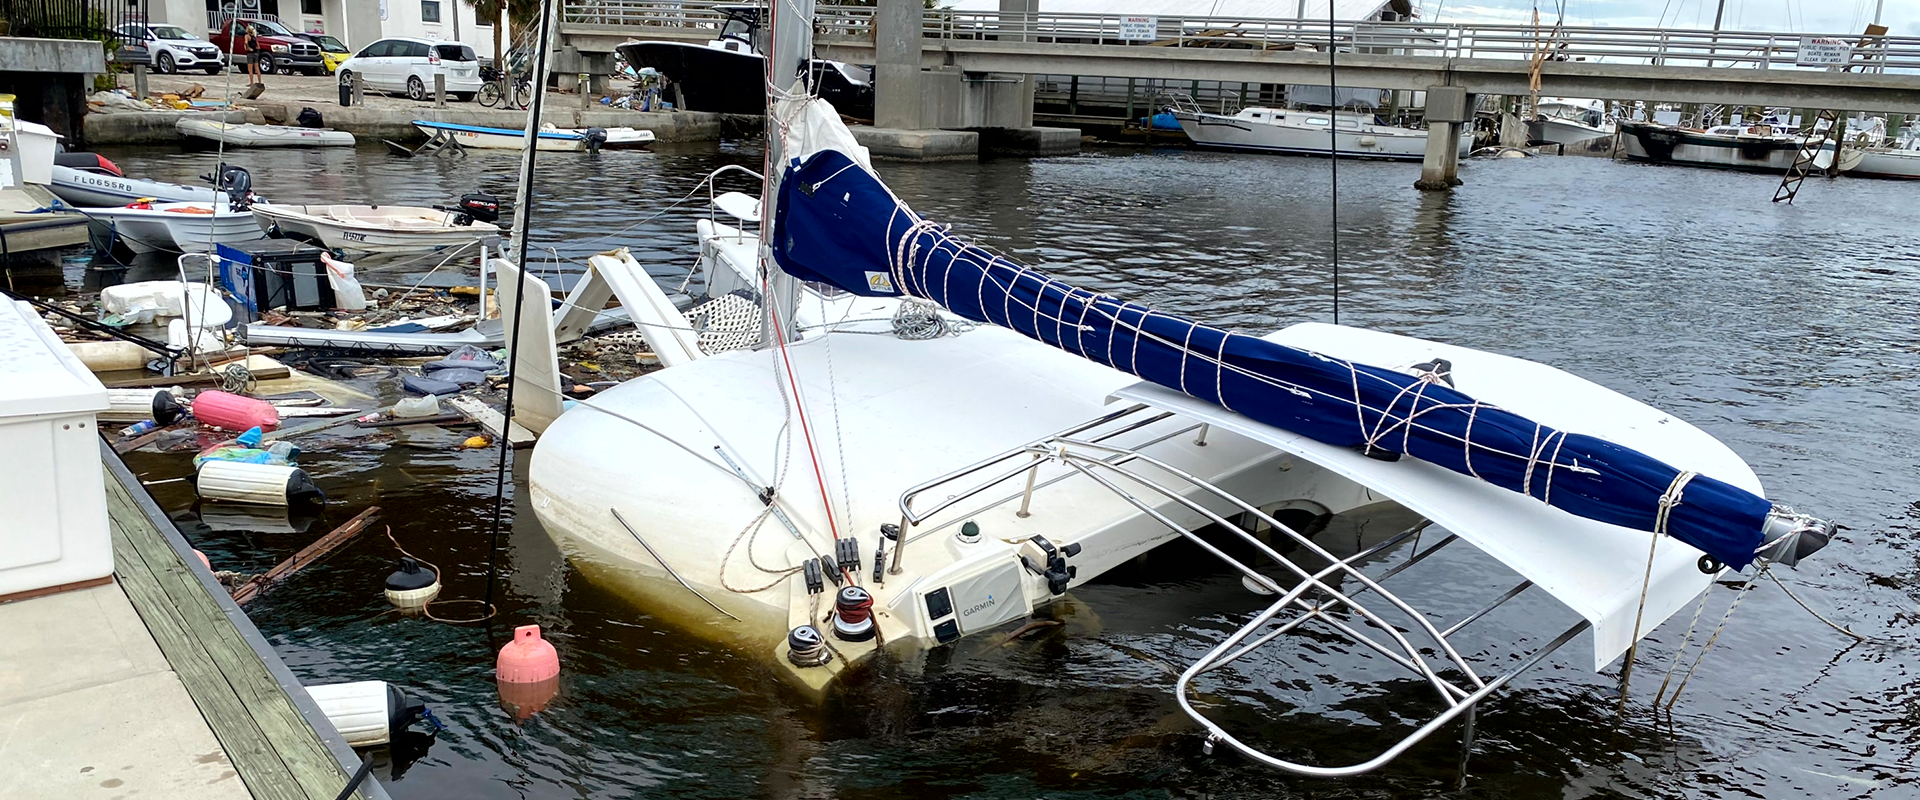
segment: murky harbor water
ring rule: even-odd
[[[1341,163],[1340,321],[1518,355],[1556,365],[1673,412],[1725,441],[1754,465],[1773,498],[1844,522],[1842,538],[1787,579],[1800,595],[1838,621],[1898,646],[1850,645],[1768,585],[1746,600],[1670,717],[1647,707],[1686,622],[1675,619],[1650,637],[1625,715],[1616,714],[1615,676],[1592,675],[1577,643],[1482,707],[1476,749],[1461,785],[1457,733],[1440,736],[1372,776],[1334,783],[1281,776],[1229,756],[1208,759],[1170,694],[1173,675],[1263,604],[1217,570],[1179,569],[1121,574],[1075,591],[1069,625],[1004,647],[992,636],[937,652],[915,670],[884,670],[823,709],[792,696],[751,658],[692,635],[570,565],[523,507],[503,534],[494,626],[452,626],[393,614],[379,593],[395,548],[377,532],[303,572],[248,609],[294,671],[311,682],[382,678],[417,689],[451,728],[428,749],[395,747],[377,774],[396,798],[837,797],[1919,797],[1920,685],[1911,648],[1920,607],[1920,450],[1912,442],[1920,412],[1920,226],[1912,186],[1868,181],[1809,182],[1792,208],[1767,203],[1777,178],[1568,158],[1470,162],[1451,196],[1416,193],[1410,164]],[[1255,332],[1332,314],[1327,162],[1292,158],[1123,149],[1045,160],[881,167],[884,178],[923,214],[1078,283]],[[315,435],[300,461],[333,499],[328,515],[297,536],[255,519],[182,523],[189,537],[221,567],[259,572],[371,503],[407,549],[445,570],[445,599],[485,596],[494,456],[403,433]],[[758,144],[747,140],[598,157],[543,153],[535,242],[566,261],[625,245],[657,275],[676,280],[693,261],[694,225],[706,198],[668,209],[720,164],[760,165]],[[1223,712],[1261,742],[1307,758],[1356,761],[1391,738],[1351,719],[1406,688],[1365,658],[1305,647],[1278,673],[1221,690],[1219,697],[1265,703]],[[518,160],[508,153],[404,161],[364,147],[356,152],[234,152],[263,194],[283,202],[441,203],[479,187],[510,197]],[[518,722],[497,703],[491,659],[513,623],[540,622],[563,655],[564,691],[545,712]],[[1479,623],[1490,648],[1559,632],[1571,617],[1540,600]],[[213,155],[121,149],[106,153],[130,173],[184,181],[211,167]],[[1438,601],[1482,583],[1458,560],[1418,591]],[[151,478],[173,477],[181,458],[136,453],[129,462]],[[162,504],[191,520],[192,489],[177,483],[153,487]],[[397,379],[364,379],[359,386],[388,400],[398,396]],[[396,283],[423,277],[418,264],[391,268]],[[1337,533],[1394,521],[1351,519]]]

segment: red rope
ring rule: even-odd
[[[801,393],[794,379],[794,372],[788,355],[783,326],[768,282],[763,279],[763,297],[767,298],[768,308],[775,329],[774,334],[785,369],[787,381],[792,393],[793,400],[813,468],[832,536],[835,540],[839,538],[829,496],[817,451],[811,435],[811,427],[804,410]]]

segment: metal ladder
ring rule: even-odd
[[[1791,204],[1804,181],[1812,169],[1819,154],[1824,150],[1837,126],[1837,117],[1832,110],[1822,109],[1811,126],[1806,132],[1802,145],[1793,162],[1784,175],[1772,201],[1776,203],[1784,201]],[[1839,147],[1836,141],[1835,154],[1836,163],[1839,156]],[[1824,127],[1821,122],[1827,123]]]

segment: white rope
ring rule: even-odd
[[[1630,646],[1623,665],[1620,690],[1622,709],[1626,703],[1628,688],[1641,636],[1645,609],[1650,588],[1651,574],[1659,542],[1667,533],[1667,527],[1672,509],[1681,503],[1685,487],[1696,474],[1691,471],[1683,471],[1677,476],[1660,498],[1654,526],[1650,536],[1650,543]]]

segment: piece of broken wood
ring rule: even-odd
[[[379,507],[370,507],[348,521],[280,563],[265,573],[256,576],[232,591],[232,598],[237,605],[244,605],[278,583],[289,577],[300,569],[323,558],[362,532],[372,520],[376,518],[379,511]]]

